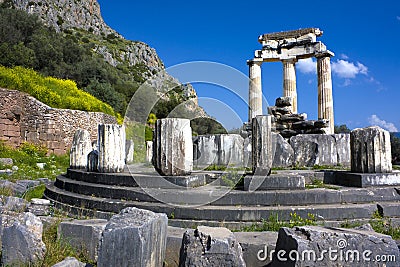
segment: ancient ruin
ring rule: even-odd
[[[56,208],[60,208],[72,215],[89,216],[100,220],[69,221],[59,224],[59,235],[69,235],[71,244],[75,249],[82,250],[82,244],[87,244],[88,256],[100,266],[129,265],[134,257],[137,265],[168,266],[264,266],[271,262],[273,266],[280,266],[275,253],[269,257],[268,248],[301,253],[308,249],[318,250],[336,246],[339,237],[358,249],[376,249],[399,256],[398,248],[391,237],[376,233],[368,227],[347,230],[335,228],[349,221],[365,222],[377,214],[398,220],[400,213],[398,206],[399,200],[400,172],[393,170],[390,160],[391,156],[389,133],[378,127],[355,129],[349,134],[333,134],[333,115],[332,84],[329,59],[333,54],[315,38],[323,34],[318,28],[261,35],[259,40],[263,47],[249,63],[250,69],[249,98],[249,121],[238,134],[204,135],[193,137],[189,119],[169,118],[156,120],[152,141],[146,141],[146,162],[133,163],[134,142],[126,139],[125,125],[99,123],[96,136],[92,136],[91,131],[78,129],[72,141],[70,166],[66,174],[58,176],[55,182],[46,185],[45,197],[50,200]],[[307,120],[307,114],[298,114],[295,65],[297,60],[316,56],[318,72],[319,120]],[[262,112],[261,63],[282,60],[284,72],[284,97],[279,97],[266,115]],[[292,222],[294,218],[315,218],[311,222],[330,227],[313,227],[281,228],[279,233],[233,233],[229,230],[240,230],[245,226],[259,225],[276,216],[281,221]],[[4,227],[4,242],[13,244],[12,235],[25,231],[27,227],[16,219],[17,223]],[[40,236],[27,236],[30,240],[26,249],[40,257],[43,250]],[[35,200],[29,206],[28,210],[38,214],[49,214],[48,204]],[[10,209],[25,209],[27,202],[5,198],[3,207]],[[7,262],[12,262],[19,256],[6,249],[2,253]],[[65,264],[75,261],[67,257]],[[307,243],[302,237],[307,234]]]
[[[322,31],[317,28],[304,29],[291,31],[272,33],[261,35],[258,40],[262,45],[262,49],[254,52],[254,58],[248,61],[250,85],[249,88],[249,122],[258,115],[263,115],[262,106],[262,94],[261,65],[265,62],[281,61],[283,65],[283,97],[291,97],[291,113],[297,114],[298,109],[297,102],[296,75],[295,63],[299,60],[313,57],[317,58],[318,89],[318,118],[328,120],[329,124],[326,134],[333,134],[334,126],[333,100],[332,93],[332,84],[330,58],[335,55],[321,42],[317,41],[317,37],[322,36]]]

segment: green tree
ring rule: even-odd
[[[349,133],[352,131],[346,126],[348,125],[343,124],[339,126],[337,125],[334,126],[334,133],[338,134],[339,133]]]
[[[400,138],[395,135],[395,133],[392,133],[390,134],[391,144],[392,160],[394,164],[399,165],[400,163]]]

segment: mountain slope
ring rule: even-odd
[[[124,94],[127,100],[117,109],[120,113],[140,84],[164,69],[164,65],[153,48],[142,42],[126,40],[106,24],[101,16],[100,7],[97,1],[91,0],[0,0],[0,6],[24,11],[38,16],[45,24],[53,28],[60,34],[78,44],[97,57],[101,58],[115,69],[110,72],[117,72],[118,80],[114,82],[115,78],[103,79],[102,72],[109,76],[110,67],[98,67],[93,70],[85,70],[89,75],[83,82],[77,81],[79,86],[106,102],[110,98],[102,93],[96,92],[97,88],[102,88],[103,92],[109,91],[111,87],[118,95],[113,97],[113,101],[108,103],[112,104],[120,102],[118,94]],[[193,112],[206,116],[204,110],[197,105],[197,94],[191,85],[181,85],[179,81],[170,75],[166,74],[157,76],[159,80],[151,83],[156,86],[163,101],[169,101],[171,94],[164,94],[162,85],[167,83],[181,88],[182,93],[178,95],[172,92],[180,101],[193,100],[187,106]],[[66,78],[76,78],[67,73],[58,75],[46,72],[43,74]],[[29,50],[33,45],[25,43]],[[79,61],[78,67],[85,68]],[[53,45],[48,42],[46,46]],[[98,63],[92,62],[92,66]],[[55,69],[50,66],[50,70]]]

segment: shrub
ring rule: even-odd
[[[45,77],[41,75],[33,70],[21,67],[7,68],[0,65],[0,87],[2,87],[17,90],[28,93],[40,101],[54,108],[64,108],[82,110],[86,111],[101,112],[111,115],[116,116],[116,114],[111,106],[99,100],[90,94],[79,89],[74,81],[59,79],[51,77]]]

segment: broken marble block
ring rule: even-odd
[[[135,266],[139,267],[154,266],[163,266],[165,255],[167,235],[167,230],[168,220],[166,215],[145,210],[138,209],[133,207],[123,209],[119,214],[113,216],[105,227],[99,251],[97,266],[101,267],[118,266]]]
[[[2,238],[2,264],[5,266],[19,266],[22,264],[31,265],[35,266],[39,261],[43,259],[46,251],[46,247],[42,240],[42,236],[43,226],[41,220],[30,212],[23,214],[21,219],[17,221],[11,226],[4,228]]]
[[[222,227],[215,227],[199,226],[194,230],[188,230],[184,233],[182,243],[180,255],[180,260],[179,267],[190,267],[217,266],[223,267],[234,266],[240,267],[247,265],[244,262],[242,249],[234,234],[229,229]]]

